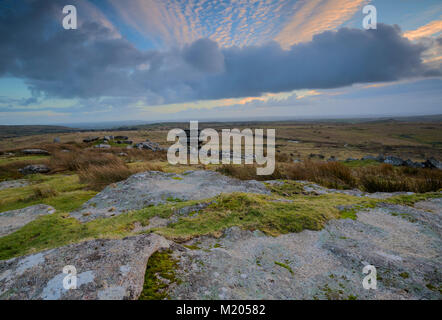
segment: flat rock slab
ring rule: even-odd
[[[304,231],[300,233],[283,235],[278,237],[269,237],[258,231],[253,232],[242,230],[236,227],[228,229],[222,238],[204,237],[192,240],[188,245],[195,245],[200,248],[196,250],[179,247],[175,248],[173,255],[180,261],[177,276],[182,282],[169,288],[171,299],[442,299],[439,289],[442,285],[441,228],[442,217],[441,213],[442,203],[440,198],[415,205],[419,207],[431,208],[431,211],[396,205],[386,205],[382,207],[359,212],[357,220],[346,219],[330,221],[322,231]],[[376,291],[363,289],[362,281],[366,275],[362,273],[363,267],[369,264],[376,266],[378,278]]]
[[[190,171],[183,174],[176,174],[151,171],[133,175],[126,180],[109,186],[93,198],[86,202],[80,210],[71,213],[72,216],[83,222],[106,217],[117,215],[130,210],[139,209],[152,205],[157,205],[178,199],[183,201],[190,200],[198,200],[210,198],[218,195],[222,193],[245,192],[252,193],[269,194],[268,190],[263,183],[255,181],[244,181],[224,176],[216,172],[210,171]]]
[[[0,213],[0,237],[4,236],[13,232],[19,229],[25,225],[41,216],[54,213],[55,209],[53,207],[46,205],[40,204],[21,209],[9,211],[4,212]]]
[[[141,292],[143,287],[146,265],[149,258],[155,251],[169,246],[167,240],[154,234],[131,237],[119,240],[94,240],[70,245],[0,262],[0,299],[15,299],[26,300],[30,299],[57,300],[63,299],[82,300],[97,299],[106,300],[137,299]],[[75,266],[77,273],[77,289],[64,289],[63,281],[68,274],[63,273],[63,268],[67,265]]]
[[[16,180],[6,181],[0,182],[0,190],[11,188],[16,188],[23,187],[29,185],[29,181],[24,179],[18,179],[20,180]]]

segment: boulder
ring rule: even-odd
[[[61,139],[59,137],[55,137],[53,140],[54,143],[60,143],[61,141]]]
[[[332,156],[326,161],[331,162],[336,162],[337,160],[335,156]]]
[[[95,145],[94,148],[108,149],[112,147],[111,146],[107,144],[97,144],[99,145]]]
[[[384,162],[385,158],[386,157],[382,154],[380,154],[374,159],[379,162]]]
[[[124,152],[120,152],[119,154],[118,152],[118,155],[124,157],[128,156],[128,154]]]
[[[424,167],[422,163],[414,162],[412,160],[408,159],[405,161],[404,161],[403,165],[411,168],[422,168]]]
[[[402,166],[404,164],[404,160],[400,158],[392,156],[387,156],[383,162],[387,164],[390,164],[394,166]]]
[[[127,140],[130,139],[126,136],[115,136],[114,139],[117,140]]]
[[[28,155],[50,155],[50,153],[48,151],[40,149],[26,149],[22,150],[22,153]]]
[[[436,168],[441,170],[442,168],[442,163],[434,158],[433,157],[428,159],[423,163],[424,167],[429,168]]]
[[[27,224],[32,221],[41,216],[54,213],[55,209],[53,207],[46,205],[40,204],[21,209],[9,211],[4,212],[0,213],[0,238],[15,231],[19,229]]]
[[[244,181],[228,177],[212,171],[190,171],[180,175],[171,173],[167,173],[151,171],[134,174],[126,180],[111,185],[107,187],[101,192],[84,204],[79,210],[70,213],[70,215],[83,222],[101,218],[111,217],[132,210],[142,209],[150,205],[155,205],[167,203],[169,199],[179,199],[184,201],[191,200],[201,200],[210,198],[223,193],[243,192],[265,194],[269,194],[269,191],[263,183],[255,181]],[[115,207],[115,210],[109,211],[110,207]]]
[[[16,188],[23,187],[29,185],[29,181],[25,179],[22,179],[18,180],[12,180],[0,182],[0,190],[11,188]]]
[[[118,300],[138,299],[143,287],[146,267],[149,257],[158,250],[169,247],[168,241],[159,235],[153,234],[136,236],[119,239],[100,239],[78,243],[0,262],[0,298],[8,300]],[[63,269],[68,265],[74,267],[76,272],[76,289],[65,288],[67,273],[63,273]]]
[[[367,155],[363,157],[360,159],[364,161],[368,160],[372,160],[377,161],[377,157],[371,156],[372,155]]]
[[[93,142],[99,140],[99,137],[87,137],[89,138],[85,138],[83,141],[83,142],[88,143]]]
[[[29,174],[46,173],[50,171],[51,169],[47,166],[43,164],[38,164],[34,165],[29,165],[21,169],[19,169],[19,172],[25,175]]]
[[[139,149],[145,149],[155,151],[161,151],[165,149],[161,148],[159,144],[154,142],[148,141],[144,142],[143,142],[135,144],[135,147]]]
[[[112,136],[104,136],[103,140],[105,141],[109,141],[114,139],[114,137]]]
[[[357,161],[357,159],[350,157],[346,159],[346,162]]]

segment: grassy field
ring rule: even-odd
[[[437,158],[442,158],[442,122],[432,122],[400,121],[390,120],[392,121],[350,122],[338,122],[334,121],[326,122],[276,122],[200,123],[200,129],[209,127],[217,130],[237,128],[272,128],[276,129],[276,136],[277,152],[286,153],[295,159],[306,159],[312,154],[321,154],[326,158],[334,156],[342,160],[350,157],[359,158],[365,155],[376,155],[380,153],[395,155],[414,160],[421,160],[433,156]],[[166,123],[168,124],[139,126],[138,130],[122,131],[104,131],[84,132],[52,133],[40,135],[32,135],[0,139],[0,152],[9,151],[41,145],[52,144],[54,137],[59,137],[62,143],[81,143],[84,138],[94,136],[102,137],[106,135],[124,135],[136,143],[149,139],[165,147],[171,145],[166,140],[168,131],[176,127],[187,128],[189,123]]]
[[[346,218],[355,218],[353,208],[374,207],[380,200],[362,198],[341,194],[314,195],[305,194],[296,180],[308,180],[330,188],[343,189],[357,188],[370,192],[414,191],[418,193],[410,196],[398,196],[382,202],[410,204],[416,201],[440,195],[442,184],[442,174],[440,170],[395,167],[369,160],[326,162],[310,155],[334,156],[341,160],[383,153],[421,161],[429,157],[441,159],[442,122],[408,122],[385,121],[361,123],[340,122],[305,123],[291,122],[253,123],[207,123],[199,127],[228,128],[277,128],[277,163],[274,175],[264,177],[256,176],[256,167],[241,165],[169,165],[164,151],[156,152],[147,150],[127,149],[121,145],[113,144],[111,149],[97,149],[92,147],[101,141],[83,143],[85,137],[112,135],[123,135],[135,142],[151,140],[167,148],[166,135],[169,130],[186,124],[167,124],[144,126],[137,130],[117,131],[50,133],[6,138],[0,142],[0,182],[20,178],[28,181],[28,186],[0,190],[0,212],[19,209],[36,204],[52,205],[58,212],[37,219],[19,230],[0,239],[0,260],[78,241],[96,238],[119,238],[136,233],[135,225],[147,226],[151,217],[170,218],[178,209],[197,203],[192,201],[182,202],[171,201],[167,204],[130,212],[107,219],[99,219],[82,224],[67,214],[78,208],[109,184],[124,180],[134,173],[151,170],[180,173],[188,170],[203,169],[214,170],[241,179],[271,180],[278,179],[286,181],[283,185],[267,185],[272,195],[232,194],[205,200],[212,202],[200,215],[187,217],[165,227],[149,230],[176,241],[185,241],[197,236],[208,234],[218,236],[226,227],[237,226],[251,230],[260,230],[271,236],[305,230],[320,230],[329,219]],[[24,176],[17,170],[29,164],[47,164],[51,169],[50,173]],[[20,151],[25,148],[42,148],[50,152],[51,156],[37,156],[23,155]],[[62,143],[53,143],[54,137],[59,137]],[[338,210],[336,206],[345,206],[351,209]],[[302,159],[302,163],[293,163],[294,159]]]

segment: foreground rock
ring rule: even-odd
[[[417,208],[395,205],[384,205],[383,207],[359,212],[357,220],[346,219],[330,221],[322,231],[305,231],[295,234],[288,234],[277,237],[268,237],[258,231],[253,232],[241,230],[237,227],[229,228],[219,240],[208,236],[196,239],[186,244],[200,247],[196,250],[188,249],[182,247],[175,249],[173,256],[180,261],[176,276],[183,281],[168,288],[172,299],[441,299],[442,274],[440,268],[442,264],[441,252],[442,198],[416,204]],[[361,270],[368,264],[375,266],[377,270],[377,290],[364,290],[362,283],[365,276]]]
[[[25,175],[30,174],[44,173],[48,173],[51,169],[47,166],[43,164],[39,164],[35,165],[29,165],[21,169],[19,169],[19,172]]]
[[[70,214],[81,221],[88,221],[100,218],[118,215],[129,210],[140,209],[152,205],[157,205],[169,201],[184,200],[198,200],[210,198],[223,193],[244,192],[266,194],[270,193],[264,184],[256,181],[244,181],[224,176],[216,172],[208,171],[190,171],[182,175],[152,171],[136,174],[124,181],[109,186],[89,201],[78,211]]]
[[[153,234],[126,238],[121,240],[94,240],[71,245],[5,261],[0,261],[0,299],[40,299],[49,300],[70,299],[81,299],[85,300],[98,299],[106,300],[113,299],[137,299],[141,292],[143,287],[146,264],[149,258],[155,251],[169,246],[168,242],[160,236]],[[66,290],[63,286],[63,280],[67,275],[62,272],[65,265],[71,265],[75,267],[77,272],[77,290]]]
[[[41,216],[54,213],[55,209],[52,207],[47,205],[39,204],[22,209],[9,211],[4,212],[0,213],[0,237],[4,236],[13,232],[19,229],[30,222]]]
[[[23,187],[29,185],[29,183],[28,181],[23,179],[18,179],[20,180],[16,180],[6,181],[0,182],[0,190],[11,188],[16,188]]]
[[[40,149],[24,149],[26,150],[22,150],[22,153],[26,155],[50,155],[50,153],[48,151]]]

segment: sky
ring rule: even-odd
[[[436,0],[131,0],[1,0],[0,5],[0,125],[15,124],[51,124],[138,120],[139,121],[237,120],[351,117],[364,116],[400,116],[442,114],[442,1]],[[62,20],[67,15],[62,12],[64,5],[74,5],[77,10],[77,29],[64,30]],[[363,29],[363,7],[373,5],[377,12],[377,29]]]

